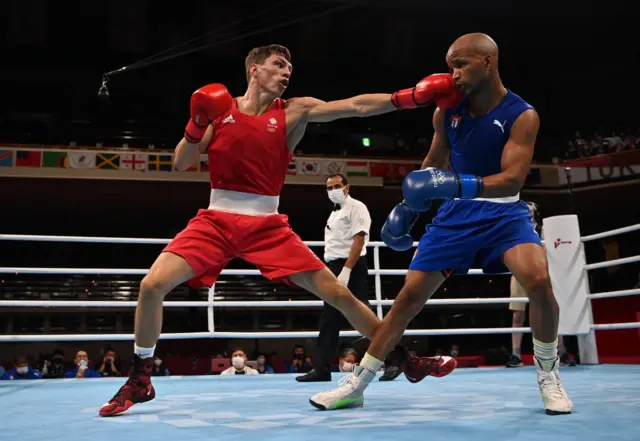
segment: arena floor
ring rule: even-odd
[[[239,439],[328,441],[368,439],[373,440],[391,439],[396,440],[422,439],[457,441],[482,440],[627,440],[638,439],[637,427],[640,404],[640,366],[602,365],[562,369],[563,380],[575,406],[575,414],[563,416],[547,416],[543,410],[533,368],[509,369],[460,369],[444,379],[428,378],[416,385],[408,383],[403,376],[392,382],[374,382],[365,396],[365,408],[326,413],[309,406],[308,397],[336,383],[299,384],[291,374],[254,377],[166,377],[154,380],[157,396],[154,401],[138,405],[119,417],[101,418],[97,416],[98,407],[110,398],[122,384],[123,379],[0,381],[0,431],[2,439],[27,441],[116,440],[234,440]]]

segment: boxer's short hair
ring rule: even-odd
[[[267,58],[274,54],[282,55],[288,62],[291,62],[291,55],[289,50],[287,47],[280,45],[273,44],[270,45],[253,48],[249,53],[245,60],[245,66],[247,81],[250,81],[250,66],[253,64],[263,64]]]

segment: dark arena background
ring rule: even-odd
[[[7,0],[0,5],[0,189],[0,378],[1,431],[9,438],[111,437],[133,434],[148,438],[231,439],[256,435],[269,440],[295,436],[310,440],[381,436],[414,437],[427,431],[435,439],[497,438],[511,432],[524,441],[564,435],[567,439],[633,439],[639,401],[640,329],[640,204],[640,128],[637,109],[638,19],[624,2],[612,1],[591,6],[576,1],[531,3],[420,0],[171,2],[144,0],[94,2],[31,0]],[[205,84],[223,82],[235,98],[246,89],[244,59],[253,47],[276,43],[290,48],[294,73],[283,98],[310,96],[329,101],[366,93],[388,93],[412,86],[429,74],[449,71],[444,56],[455,39],[471,31],[489,34],[499,45],[499,69],[504,85],[535,107],[542,123],[521,199],[537,203],[542,218],[577,215],[587,262],[621,261],[583,271],[589,293],[619,293],[586,299],[595,326],[587,336],[565,335],[569,357],[560,372],[577,411],[567,417],[546,417],[537,392],[528,317],[522,347],[523,369],[504,369],[511,352],[512,313],[505,303],[455,303],[455,299],[509,298],[510,274],[450,277],[409,326],[414,331],[401,342],[421,357],[455,353],[459,368],[449,377],[412,385],[403,377],[372,385],[364,409],[321,413],[309,406],[308,397],[337,383],[296,383],[292,358],[297,344],[312,361],[322,308],[294,304],[317,299],[306,291],[237,270],[255,270],[243,260],[233,260],[212,291],[180,285],[164,301],[199,302],[204,306],[165,307],[163,334],[198,333],[159,340],[156,351],[170,375],[156,381],[157,398],[109,421],[97,417],[97,409],[112,396],[125,378],[55,379],[51,359],[62,354],[65,371],[76,368],[77,351],[86,351],[91,369],[98,370],[111,353],[118,376],[126,377],[131,363],[135,306],[141,279],[165,245],[76,238],[174,238],[209,200],[208,158],[203,154],[187,172],[173,170],[172,155],[188,120],[191,93]],[[350,195],[366,204],[372,219],[370,241],[381,242],[380,230],[392,208],[402,200],[402,181],[408,172],[419,168],[431,145],[433,106],[309,126],[291,161],[279,208],[303,241],[322,241],[332,207],[323,184],[328,173],[342,172],[351,184]],[[253,366],[261,353],[275,373],[253,377],[217,377],[237,347],[244,350]],[[414,253],[368,247],[368,269],[406,270]],[[368,276],[369,301],[393,300],[404,283],[404,274]],[[8,373],[24,359],[41,380],[17,381]],[[361,359],[369,342],[352,334],[341,338],[340,349],[353,348]],[[419,219],[411,233],[417,242],[436,213],[438,204]],[[291,303],[277,307],[242,303],[284,301]],[[586,339],[598,348],[585,361]],[[336,354],[333,380],[343,377]],[[391,307],[387,304],[373,310],[382,317]],[[73,269],[127,269],[121,273]],[[16,411],[15,402],[22,402],[30,413]],[[592,235],[624,228],[619,234]],[[322,245],[311,248],[322,259]]]

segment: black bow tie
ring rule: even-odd
[[[332,211],[337,211],[341,209],[341,206],[338,204],[334,204]]]

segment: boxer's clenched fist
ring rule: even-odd
[[[214,83],[203,87],[195,91],[192,95],[190,105],[190,113],[191,117],[186,127],[184,137],[188,142],[195,143],[199,142],[203,137],[208,126],[214,119],[223,114],[232,106],[232,98],[226,87],[218,83]]]
[[[453,79],[450,74],[432,74],[419,82],[415,87],[401,90],[392,94],[392,103],[399,109],[412,109],[417,107],[429,105],[434,102],[441,108],[446,109],[453,107],[461,101],[462,95],[456,87]]]

